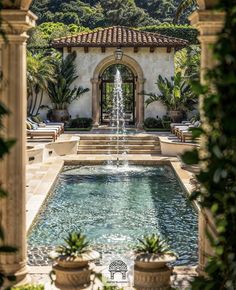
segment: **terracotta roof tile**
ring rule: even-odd
[[[68,46],[75,47],[99,47],[103,46],[108,47],[165,47],[169,46],[174,47],[182,47],[187,45],[188,41],[182,39],[166,36],[156,33],[146,32],[133,29],[126,27],[119,26],[111,27],[97,30],[97,31],[85,33],[79,33],[81,34],[55,39],[52,43],[52,47],[64,47]]]

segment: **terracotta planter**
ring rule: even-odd
[[[78,257],[74,258],[62,256],[59,257],[55,260],[56,264],[52,266],[56,275],[55,286],[62,290],[77,290],[89,286],[91,281],[90,279],[91,271],[89,267],[89,262],[90,262],[99,258],[99,253],[94,251],[89,252],[85,253]]]
[[[177,259],[173,256],[169,255],[161,255],[163,256],[152,254],[138,254],[135,259],[134,270],[134,287],[139,290],[168,290],[170,287],[170,277],[173,270],[166,266],[167,263],[175,261]]]
[[[52,116],[51,116],[53,121],[60,122],[64,122],[69,120],[70,116],[68,110],[64,109],[66,110],[61,110],[53,109],[52,112]]]
[[[171,110],[169,111],[168,112],[168,113],[172,121],[172,122],[177,123],[181,122],[183,118],[183,114],[182,111],[176,110]]]

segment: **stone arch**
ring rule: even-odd
[[[144,92],[144,82],[145,82],[143,70],[142,69],[138,62],[131,57],[124,54],[122,60],[118,61],[114,59],[114,54],[104,58],[97,66],[94,71],[93,78],[91,79],[92,85],[92,109],[93,125],[98,127],[100,118],[100,105],[101,93],[99,88],[100,82],[100,77],[105,70],[110,66],[116,64],[122,64],[128,67],[133,73],[136,79],[135,104],[136,102],[135,113],[136,117],[135,124],[137,128],[142,128],[144,119],[144,95],[140,93]]]

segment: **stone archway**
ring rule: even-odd
[[[100,101],[101,95],[99,87],[100,83],[100,77],[107,68],[112,65],[117,64],[122,64],[128,67],[133,73],[136,78],[136,84],[135,97],[136,107],[135,109],[136,121],[135,123],[136,127],[141,128],[143,127],[144,115],[144,96],[142,93],[144,90],[144,83],[145,81],[143,71],[140,65],[131,57],[124,54],[121,61],[116,61],[113,54],[103,59],[97,66],[94,71],[93,78],[91,79],[92,85],[92,111],[93,123],[96,128],[99,124],[100,116]]]
[[[25,137],[26,99],[26,39],[27,41],[26,31],[33,26],[36,17],[28,11],[32,0],[2,0],[3,9],[2,15],[8,24],[5,29],[8,40],[7,46],[2,40],[1,45],[2,51],[0,55],[0,61],[4,75],[9,87],[0,93],[0,100],[5,102],[10,109],[12,114],[6,118],[7,129],[5,136],[11,138],[17,139],[17,144],[0,165],[0,171],[3,182],[4,188],[12,194],[5,199],[0,201],[0,206],[4,217],[2,221],[3,228],[7,228],[5,235],[6,241],[10,244],[15,244],[18,248],[18,252],[10,256],[0,256],[0,269],[7,274],[15,274],[18,281],[22,280],[27,276],[26,259],[26,230],[25,207],[26,194],[25,185],[25,167],[26,163],[25,150],[26,139]],[[216,35],[223,23],[223,13],[220,12],[212,13],[212,9],[220,0],[198,0],[200,10],[194,13],[191,19],[192,24],[200,31],[201,35],[200,41],[202,49],[202,55],[201,68],[213,67],[214,63],[209,45],[217,40]],[[112,55],[98,65],[96,69],[92,80],[93,88],[93,112],[95,124],[97,120],[97,105],[98,100],[97,96],[99,79],[99,72],[108,65],[115,62]],[[124,55],[122,62],[135,70],[138,77],[138,86],[137,91],[142,93],[144,81],[142,70],[139,65],[133,60]],[[206,239],[204,230],[206,226],[206,221],[203,217],[199,230],[201,236],[199,244],[202,260],[200,263],[204,266],[205,260],[204,255],[206,248],[205,244]],[[139,105],[139,126],[143,124],[143,96],[140,94]],[[15,57],[8,57],[13,54]],[[216,27],[217,22],[217,29],[213,29]]]

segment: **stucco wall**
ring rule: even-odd
[[[92,86],[91,79],[93,78],[94,70],[103,59],[114,54],[115,48],[108,48],[105,53],[102,53],[100,48],[89,48],[89,52],[85,53],[83,48],[73,48],[77,54],[76,62],[78,70],[79,77],[75,85],[89,88],[91,90],[82,96],[79,100],[73,102],[69,107],[69,112],[72,117],[92,117]],[[142,68],[145,80],[144,87],[145,92],[157,92],[157,87],[155,83],[159,74],[165,77],[169,78],[174,75],[174,55],[173,48],[171,53],[167,53],[166,48],[157,48],[154,53],[150,53],[149,48],[139,48],[138,52],[135,54],[133,48],[122,48],[124,54],[134,59]],[[166,113],[166,109],[160,102],[154,103],[145,108],[145,118],[150,116],[155,117],[157,116],[161,117]],[[66,47],[64,50],[64,56],[68,55]],[[44,103],[45,105],[48,101],[47,97],[44,97]]]

